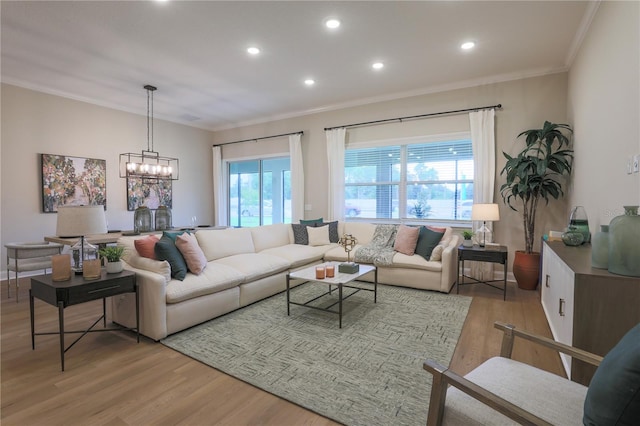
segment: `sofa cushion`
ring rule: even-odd
[[[294,240],[294,244],[303,245],[309,245],[307,229],[307,225],[299,224],[291,224]]]
[[[267,225],[249,228],[253,239],[254,249],[255,252],[260,252],[266,249],[277,247],[289,244],[289,224],[279,223],[277,224]]]
[[[441,232],[435,231],[430,227],[421,226],[419,236],[416,247],[415,252],[417,254],[428,260],[429,260],[433,250],[442,239],[444,235],[446,230]]]
[[[332,244],[332,247],[328,249],[325,253],[324,258],[325,261],[347,261],[347,254],[342,246]],[[355,251],[363,245],[356,244],[350,254],[350,260],[353,261]]]
[[[427,260],[420,256],[412,255],[411,256],[398,252],[393,255],[393,262],[390,268],[405,268],[418,269],[439,272],[442,270],[442,263],[440,262]]]
[[[335,222],[325,222],[316,224],[315,227],[318,227],[329,226],[329,239],[331,243],[338,243],[340,237],[338,231],[338,221],[333,221]]]
[[[583,425],[627,425],[636,424],[640,419],[640,323],[624,335],[622,339],[606,354],[591,380],[584,404],[584,412]]]
[[[177,236],[175,243],[180,252],[183,256],[187,265],[189,271],[195,275],[199,275],[207,265],[207,261],[194,235],[189,233],[185,233]]]
[[[376,227],[376,225],[371,223],[357,222],[345,222],[343,232],[346,234],[350,234],[356,238],[358,244],[363,245],[369,244],[372,240]]]
[[[155,252],[158,260],[164,260],[168,261],[171,267],[171,277],[183,281],[187,273],[187,265],[182,255],[176,246],[175,243],[169,236],[163,235],[155,246]]]
[[[325,226],[316,228],[307,226],[307,232],[309,241],[309,245],[314,246],[319,246],[326,245],[330,244],[329,233],[329,227]]]
[[[268,254],[280,257],[288,261],[290,265],[290,268],[296,268],[322,259],[326,252],[337,245],[333,244],[326,246],[319,246],[315,247],[306,245],[305,247],[297,244],[290,244],[284,246],[268,249],[260,253]]]
[[[420,227],[412,227],[404,225],[400,225],[397,232],[393,248],[397,251],[406,255],[412,256],[415,253],[416,247],[420,233]]]
[[[243,274],[231,267],[210,262],[200,275],[187,274],[186,278],[182,281],[176,280],[172,280],[167,284],[166,291],[166,299],[167,303],[178,303],[183,301],[201,296],[218,292],[237,286],[243,279]]]
[[[211,261],[238,254],[249,253],[256,253],[250,228],[230,228],[222,230],[200,230],[195,234],[199,244],[203,251],[208,261]]]
[[[433,249],[433,250],[429,259],[429,261],[436,261],[440,262],[442,259],[443,252],[446,247],[446,244],[440,243]]]
[[[136,250],[140,256],[151,259],[156,260],[155,251],[155,244],[159,241],[159,237],[155,235],[148,235],[148,236],[134,240],[134,245]]]
[[[266,276],[272,275],[288,269],[290,265],[290,262],[281,257],[270,254],[262,253],[248,253],[244,254],[239,254],[217,259],[212,263],[226,265],[240,272],[243,278],[242,282],[251,282]]]

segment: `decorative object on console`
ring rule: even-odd
[[[60,206],[99,205],[106,207],[106,160],[46,154],[41,154],[42,188],[42,204],[43,212],[48,213],[56,212]]]
[[[640,250],[637,249],[640,245],[640,216],[638,216],[638,206],[624,206],[625,211],[624,215],[614,217],[611,221],[609,227],[609,256],[608,271],[615,274],[636,277],[640,277]]]
[[[58,208],[57,227],[56,233],[58,237],[80,237],[80,241],[70,248],[73,254],[73,269],[77,275],[82,272],[83,262],[87,260],[97,259],[97,248],[94,246],[85,242],[85,236],[95,234],[102,234],[107,233],[107,228],[104,207],[100,205],[95,205],[91,206],[67,206]]]
[[[589,229],[588,219],[584,207],[581,206],[577,206],[572,209],[570,216],[569,223],[569,229],[573,228],[583,234],[583,243],[589,243],[591,239],[591,235]]]
[[[120,273],[123,269],[123,262],[120,260],[124,250],[124,247],[116,246],[107,246],[100,249],[98,253],[106,259],[106,263],[105,268],[107,273]]]
[[[88,280],[92,280],[97,279],[101,276],[101,261],[98,259],[86,259],[83,263],[82,274],[84,279]]]
[[[506,175],[506,182],[501,186],[500,190],[504,203],[517,212],[515,204],[521,204],[524,231],[525,251],[516,251],[513,266],[513,273],[520,288],[534,290],[537,286],[539,276],[539,262],[540,254],[533,251],[536,239],[535,232],[536,215],[539,201],[543,200],[547,203],[550,198],[557,199],[564,194],[560,178],[564,175],[570,175],[572,170],[573,151],[570,147],[570,137],[573,131],[569,124],[557,124],[545,121],[542,129],[532,129],[521,132],[517,137],[526,136],[526,147],[514,157],[502,152],[507,161],[500,175]],[[535,259],[524,260],[529,255],[533,255]],[[526,262],[527,267],[523,266],[521,262]],[[531,265],[538,265],[531,269]],[[567,132],[568,136],[562,132]]]
[[[65,281],[71,279],[71,256],[68,254],[59,254],[51,256],[52,280],[55,281]]]
[[[158,152],[154,151],[153,136],[153,93],[157,88],[150,85],[145,85],[144,88],[147,92],[147,150],[142,150],[141,154],[133,153],[124,153],[120,155],[119,165],[121,178],[138,177],[146,179],[156,180],[160,179],[167,180],[178,180],[179,176],[179,161],[177,158],[165,157],[160,156]]]
[[[609,225],[601,225],[601,231],[596,232],[593,236],[592,241],[592,259],[591,266],[595,268],[604,269],[608,269],[609,243]]]
[[[354,248],[357,243],[357,239],[350,234],[344,234],[342,238],[340,238],[339,243],[344,249],[347,254],[347,262],[339,264],[338,270],[342,273],[347,273],[351,274],[359,271],[359,265],[355,263],[350,261],[350,253]]]
[[[473,247],[473,243],[472,238],[474,236],[474,232],[470,230],[466,230],[462,231],[463,240],[463,244],[461,244],[465,247]]]
[[[160,205],[155,213],[155,230],[166,230],[172,228],[172,214],[170,209],[166,206]]]
[[[141,206],[136,209],[134,215],[134,231],[139,233],[140,232],[147,232],[152,231],[152,214],[150,209],[145,206]]]
[[[570,246],[581,246],[584,242],[584,233],[573,226],[570,226],[567,231],[563,233],[561,238],[565,245]]]
[[[496,221],[500,220],[499,209],[499,205],[492,203],[487,203],[483,204],[479,203],[472,204],[471,220],[476,221],[482,221],[483,225],[475,233],[482,236],[478,243],[480,247],[484,247],[486,242],[492,242],[492,232],[486,225],[486,221]]]

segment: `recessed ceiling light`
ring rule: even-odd
[[[464,43],[459,47],[464,50],[469,50],[475,47],[475,43],[470,41]]]
[[[306,84],[304,85],[311,86],[315,84],[315,80],[311,79],[305,79],[304,83]]]
[[[385,65],[381,62],[376,62],[372,64],[372,68],[378,70],[383,68],[384,66]]]
[[[338,19],[332,18],[325,20],[325,26],[330,29],[335,29],[339,27],[341,23]]]
[[[247,49],[247,52],[252,55],[256,55],[260,53],[260,49],[252,46]]]

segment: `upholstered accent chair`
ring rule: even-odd
[[[430,360],[424,362],[423,368],[433,375],[433,380],[427,425],[488,425],[492,424],[555,425],[630,425],[640,422],[640,323],[631,329],[604,358],[550,339],[519,330],[513,326],[497,322],[493,325],[504,332],[500,357],[491,358],[463,377]],[[525,339],[556,350],[588,363],[598,366],[588,388],[565,378],[511,359],[514,337]]]
[[[9,243],[5,245],[7,256],[6,262],[7,268],[7,289],[8,297],[11,297],[10,291],[11,283],[10,270],[15,273],[16,302],[18,302],[19,278],[19,272],[43,270],[45,274],[47,269],[51,268],[51,256],[61,253],[63,247],[61,244],[44,242],[38,242],[26,243],[22,243]]]

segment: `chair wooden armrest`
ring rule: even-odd
[[[422,368],[433,375],[433,379],[427,423],[428,426],[442,425],[448,386],[449,384],[482,403],[521,424],[526,425],[549,425],[550,423],[502,398],[431,360],[426,360]],[[499,322],[495,322],[494,327],[504,332],[500,357],[511,358],[515,336],[564,353],[588,363],[598,366],[603,358],[599,356],[577,348],[572,347],[542,336],[538,336],[525,331],[516,330],[514,326]]]
[[[504,332],[500,356],[507,358],[511,358],[513,346],[514,338],[517,337],[530,341],[566,354],[572,357],[591,364],[595,366],[599,365],[603,357],[594,354],[556,341],[545,337],[536,335],[528,332],[516,329],[515,326],[499,322],[495,322],[494,327]]]
[[[523,425],[551,425],[551,424],[485,389],[431,360],[426,360],[422,367],[433,375],[433,379],[429,409],[427,421],[428,426],[440,425],[442,422],[447,389],[449,385],[453,386],[477,400],[519,423]]]

